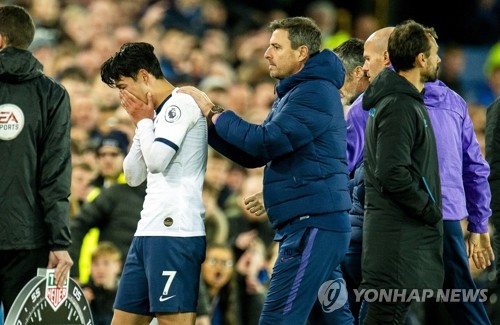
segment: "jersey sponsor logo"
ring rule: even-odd
[[[170,106],[165,114],[165,120],[170,123],[176,122],[181,116],[181,111],[178,106],[173,105],[171,106]]]
[[[11,140],[17,137],[20,133],[24,127],[25,119],[23,112],[17,105],[11,104],[2,104],[0,107],[0,140]]]

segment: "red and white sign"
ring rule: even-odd
[[[65,282],[63,288],[58,288],[55,282],[55,269],[47,269],[46,280],[46,287],[45,298],[49,303],[53,310],[56,311],[63,303],[68,297],[69,272],[68,277]]]

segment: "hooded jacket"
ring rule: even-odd
[[[49,247],[53,250],[65,249],[70,246],[69,213],[68,197],[70,192],[71,166],[70,143],[70,107],[68,94],[62,86],[43,74],[41,63],[28,51],[9,47],[0,51],[0,223],[0,249],[5,250],[30,249]]]
[[[364,164],[365,170],[365,215],[363,229],[363,278],[362,287],[366,289],[376,288],[431,289],[441,288],[444,280],[442,230],[441,196],[436,143],[430,119],[423,101],[423,95],[403,77],[389,69],[384,69],[373,81],[363,95],[363,108],[370,111],[365,134]]]
[[[223,112],[209,131],[209,144],[217,150],[242,166],[249,168],[264,166],[264,202],[272,227],[279,230],[297,218],[305,216],[308,220],[301,225],[307,224],[339,231],[351,231],[346,212],[351,206],[348,188],[348,179],[346,157],[346,128],[338,89],[342,86],[344,78],[344,69],[341,62],[335,54],[327,49],[310,57],[301,71],[280,81],[276,86],[277,97],[270,113],[261,125],[254,125],[246,122],[230,111]],[[307,218],[307,216],[331,216],[339,213],[343,215],[336,218]]]
[[[434,129],[437,145],[442,195],[443,220],[461,220],[468,215],[468,230],[477,233],[484,233],[488,231],[488,220],[491,214],[490,204],[491,196],[488,180],[490,170],[489,166],[482,156],[480,147],[476,137],[471,119],[469,115],[466,102],[456,93],[439,80],[438,81],[425,83],[424,101]]]
[[[487,179],[490,172],[489,166],[482,156],[481,152],[467,108],[467,104],[461,97],[442,82],[438,81],[425,83],[424,102],[433,126],[440,126],[434,129],[439,161],[439,168],[442,196],[443,220],[460,220],[468,216],[468,230],[477,233],[485,233],[488,228],[488,220],[491,213],[490,206],[491,195]],[[362,109],[363,93],[353,104],[347,114],[347,153],[349,170],[352,174],[363,159],[364,134],[368,117],[368,111]],[[362,215],[363,210],[356,210],[353,214]]]
[[[382,201],[391,201],[393,208],[397,206],[400,212],[433,226],[441,217],[441,195],[436,142],[431,122],[422,97],[410,83],[390,69],[383,69],[376,83],[367,89],[363,98],[363,108],[370,111],[365,137],[365,150],[364,155],[366,187],[370,187],[379,193],[380,202],[367,202],[371,206],[379,208],[385,205]]]

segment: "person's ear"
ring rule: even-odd
[[[303,61],[307,59],[309,55],[309,50],[306,45],[301,45],[299,48],[299,58],[298,56],[299,61]]]
[[[137,76],[138,81],[140,81],[145,84],[148,84],[150,81],[150,76],[149,72],[144,69],[140,69]]]
[[[355,77],[356,78],[360,79],[364,77],[365,76],[365,72],[363,71],[362,66],[356,66],[353,71],[353,73]]]
[[[5,36],[4,38],[4,36],[0,34],[0,49],[2,49],[6,47],[7,47],[7,40]]]
[[[416,58],[415,61],[415,66],[418,67],[424,67],[427,63],[427,58],[424,53],[419,53]]]
[[[390,59],[390,58],[389,54],[387,50],[386,49],[383,53],[383,58],[384,66],[386,66],[386,67],[390,65],[391,64]]]

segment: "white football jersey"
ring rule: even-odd
[[[147,172],[147,187],[145,199],[135,236],[171,236],[180,237],[205,236],[205,230],[203,221],[205,212],[202,197],[202,189],[206,167],[207,155],[207,123],[199,108],[191,96],[178,93],[176,88],[157,111],[153,123],[149,120],[140,120],[129,155],[136,157],[127,157],[124,166],[126,177],[128,171],[133,174],[145,167],[135,165],[141,163],[145,165]]]

